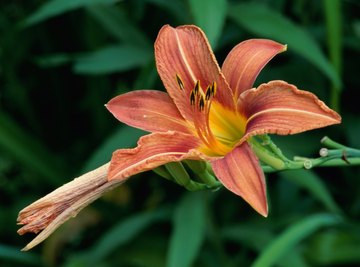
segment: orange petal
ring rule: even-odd
[[[231,91],[222,74],[206,37],[200,28],[193,26],[183,26],[174,28],[166,24],[160,31],[155,44],[155,57],[158,72],[169,94],[186,120],[193,121],[192,116],[192,112],[190,106],[190,93],[194,88],[198,79],[204,92],[207,86],[212,84],[215,80],[217,84],[217,92],[214,101],[219,101],[225,106],[234,109],[234,102]],[[177,80],[177,74],[181,79],[184,86],[181,90]]]
[[[334,111],[329,108],[313,94],[309,92],[300,90],[294,86],[283,81],[273,81],[266,84],[262,84],[258,88],[245,91],[240,97],[239,102],[239,109],[247,118],[246,133],[242,141],[253,135],[269,133],[274,134],[285,135],[298,133],[339,123],[341,122],[341,117]]]
[[[133,149],[122,149],[116,150],[113,154],[110,165],[107,179],[112,180],[116,179],[123,180],[128,177],[144,171],[150,170],[166,163],[180,161],[184,159],[200,159],[199,153],[195,149],[201,144],[194,136],[176,132],[168,131],[170,132],[158,132],[141,137],[138,142],[138,146]]]
[[[252,206],[257,212],[266,217],[268,214],[268,209],[266,197],[266,187],[265,178],[258,160],[247,143],[245,141],[243,144],[236,148],[222,159],[216,160],[211,163],[214,172],[216,176],[227,189],[240,196]]]
[[[183,118],[168,94],[159,91],[151,90],[142,90],[140,91],[135,91],[120,95],[112,99],[106,106],[109,111],[120,121],[134,127],[142,129],[146,131],[155,132],[162,132],[172,130],[188,133],[187,123]]]
[[[244,91],[253,87],[254,82],[259,73],[266,64],[277,54],[286,50],[286,46],[271,40],[263,39],[251,39],[240,43],[232,49],[226,58],[223,64],[222,69],[224,75],[231,88],[236,99]]]

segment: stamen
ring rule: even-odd
[[[212,87],[208,86],[206,90],[205,96],[205,100],[207,101],[211,98],[212,94]]]
[[[199,110],[202,111],[204,110],[205,104],[204,98],[201,94],[199,101]]]
[[[190,96],[190,103],[193,107],[195,104],[195,92],[196,91],[192,90]]]
[[[180,90],[184,90],[184,84],[182,80],[178,74],[176,74],[176,79],[179,86]]]
[[[206,91],[202,88],[200,84],[200,80],[197,80],[193,88],[190,93],[190,103],[193,117],[194,129],[201,140],[206,147],[213,153],[217,155],[223,155],[227,153],[228,149],[227,145],[220,141],[213,133],[211,128],[209,119],[212,101],[212,100],[216,93],[217,87],[216,82],[213,82],[207,86]],[[177,82],[181,90],[184,90],[184,85],[179,75],[176,75]]]
[[[199,93],[200,85],[200,81],[198,79],[193,90],[197,96]]]
[[[211,93],[213,97],[216,95],[217,87],[217,83],[214,81],[212,84],[211,89]]]

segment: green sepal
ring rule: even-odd
[[[209,189],[218,189],[222,184],[217,180],[209,163],[204,161],[188,160],[184,161],[194,174],[198,177],[200,181],[206,185]]]
[[[171,162],[164,165],[166,169],[170,174],[175,182],[182,186],[186,186],[190,181],[190,177],[188,173],[181,162]]]
[[[153,171],[158,175],[164,178],[172,181],[173,180],[171,175],[167,169],[166,169],[165,165],[162,165],[158,167],[153,169],[152,171]]]

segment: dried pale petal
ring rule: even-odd
[[[197,81],[200,81],[200,85],[205,92],[207,86],[215,82],[218,89],[214,101],[218,101],[230,109],[234,109],[234,103],[232,93],[221,72],[205,35],[200,28],[191,25],[174,28],[166,24],[160,31],[155,44],[155,57],[158,72],[169,94],[186,120],[193,121],[193,117],[190,105],[190,93],[194,88]]]
[[[19,225],[25,225],[17,231],[21,235],[30,232],[36,233],[40,232],[23,250],[29,250],[43,241],[61,225],[71,218],[76,216],[81,210],[100,197],[105,193],[120,185],[122,181],[113,181],[109,182],[107,178],[109,163],[83,175],[64,185],[28,206],[21,211],[20,212],[17,220]]]
[[[187,133],[189,132],[187,123],[183,118],[175,105],[169,96],[169,95],[163,92],[152,90],[142,90],[140,91],[135,91],[120,95],[110,100],[106,107],[118,120],[131,126],[151,132],[162,132],[172,130]]]
[[[240,43],[231,50],[224,62],[222,67],[222,71],[233,92],[236,99],[244,91],[253,87],[254,82],[259,73],[268,62],[277,54],[286,50],[286,46],[271,40],[263,39],[250,39]]]
[[[266,84],[262,84],[258,88],[245,91],[240,97],[238,104],[240,110],[247,118],[246,133],[240,142],[241,143],[251,136],[268,133],[273,134],[285,135],[298,133],[339,123],[341,122],[341,117],[334,111],[329,108],[313,94],[309,92],[300,90],[294,86],[283,81],[273,81]]]
[[[109,170],[109,180],[124,180],[130,176],[146,171],[167,163],[179,161],[186,159],[201,159],[200,154],[196,150],[200,144],[199,140],[192,135],[184,134],[177,132],[170,131],[168,132],[162,132],[154,133],[141,137],[138,142],[138,146],[133,149],[122,149],[116,150],[113,154]]]
[[[258,160],[248,144],[245,141],[244,143],[225,156],[224,158],[216,160],[211,163],[214,172],[216,176],[227,189],[240,196],[252,206],[257,212],[266,217],[268,214],[268,209],[266,195],[266,184],[264,175]]]

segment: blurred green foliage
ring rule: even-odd
[[[213,192],[189,192],[151,172],[136,175],[124,185],[103,197],[64,225],[45,242],[26,254],[19,251],[32,236],[17,237],[16,217],[20,209],[78,175],[109,161],[112,151],[118,148],[134,146],[142,132],[119,123],[104,109],[104,104],[115,95],[137,89],[153,89],[164,90],[155,69],[152,45],[162,25],[198,24],[207,34],[220,63],[233,46],[245,39],[258,37],[269,38],[288,44],[288,51],[276,57],[260,74],[256,84],[274,79],[282,79],[315,93],[323,100],[341,113],[344,121],[341,125],[289,137],[273,137],[287,155],[315,156],[320,147],[319,140],[325,134],[349,146],[360,148],[359,70],[360,54],[360,2],[355,0],[325,0],[321,1],[299,0],[208,0],[105,0],[44,0],[22,1],[2,1],[0,5],[0,260],[0,266],[52,266],[75,267],[86,266],[175,267],[200,266],[208,267],[255,266],[360,266],[360,171],[359,167],[343,168],[325,168],[308,171],[289,171],[267,175],[270,215],[266,219],[255,213],[242,199],[223,189]]]

